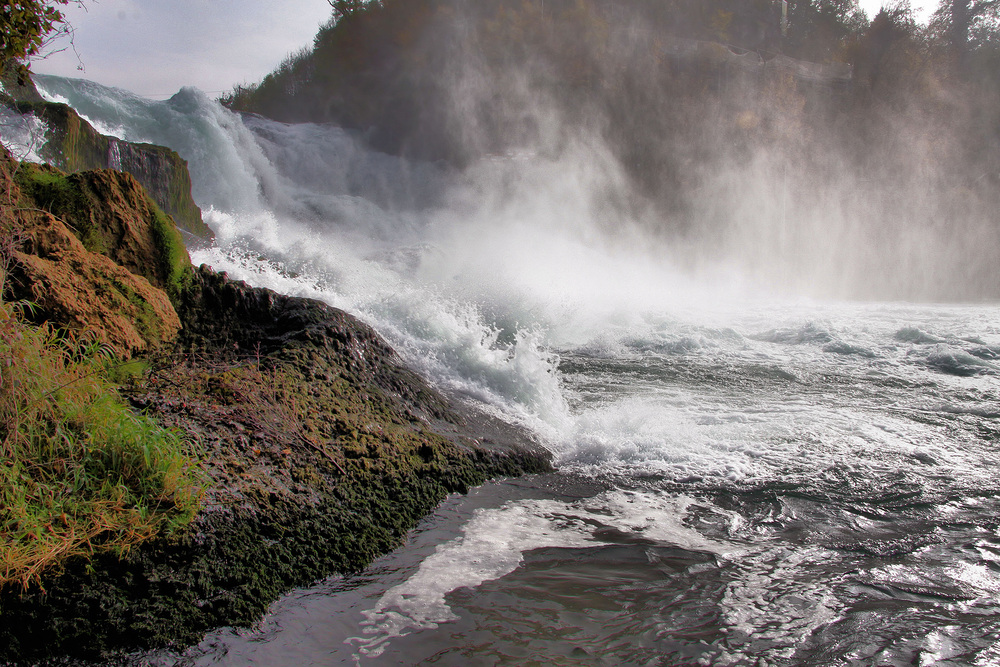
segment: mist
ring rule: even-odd
[[[553,660],[599,655],[631,663],[822,663],[834,654],[900,663],[995,656],[995,578],[984,577],[984,526],[995,520],[996,427],[1000,348],[997,305],[898,303],[997,300],[999,89],[977,64],[964,73],[900,12],[858,20],[849,1],[791,3],[787,27],[767,0],[384,0],[355,4],[320,31],[313,51],[292,57],[273,75],[218,102],[191,88],[162,103],[70,80],[43,79],[41,86],[131,140],[168,144],[189,160],[198,201],[215,243],[191,250],[191,261],[279,293],[319,299],[371,325],[408,367],[453,399],[525,428],[552,453],[557,472],[471,490],[469,503],[455,497],[398,552],[410,560],[354,586],[344,578],[304,592],[317,615],[292,601],[272,610],[287,632],[205,641],[195,662],[269,655],[401,661],[524,655],[526,641]],[[943,593],[914,606],[914,584]]]
[[[460,130],[465,150],[520,157],[523,179],[515,194],[484,194],[483,206],[497,205],[504,213],[478,215],[485,220],[520,219],[534,228],[562,229],[570,243],[585,238],[595,251],[619,257],[626,248],[707,282],[726,276],[743,287],[792,296],[876,300],[971,300],[995,298],[1000,292],[995,164],[977,162],[967,153],[981,99],[959,99],[941,82],[926,74],[922,90],[907,92],[909,81],[893,82],[891,104],[858,104],[856,71],[814,68],[805,75],[793,68],[798,64],[700,41],[654,36],[634,17],[619,17],[616,24],[590,17],[604,32],[581,39],[565,35],[576,47],[574,67],[581,68],[579,90],[553,87],[553,53],[564,54],[561,44],[546,53],[525,53],[515,68],[491,66],[477,49],[448,58],[463,65],[448,88],[453,111],[448,124]],[[580,52],[580,45],[597,45],[598,51]],[[561,35],[549,35],[542,41],[551,46]],[[512,217],[510,208],[526,209]]]
[[[618,277],[604,275],[605,288],[638,263],[656,262],[682,288],[693,282],[727,285],[730,290],[831,299],[951,301],[995,299],[1000,293],[996,151],[996,133],[983,127],[983,110],[996,107],[993,93],[952,79],[905,28],[905,15],[881,16],[848,49],[827,65],[777,54],[777,20],[732,18],[725,38],[706,33],[704,17],[682,3],[670,11],[645,3],[549,2],[421,3],[406,16],[416,24],[395,57],[379,45],[382,67],[391,62],[402,69],[374,99],[391,100],[390,110],[377,111],[361,133],[372,146],[423,163],[447,164],[451,184],[437,196],[434,228],[462,229],[465,236],[495,239],[482,252],[501,249],[508,234],[521,238],[520,247],[547,247],[549,255],[497,257],[496,267],[519,266],[517,274],[546,276],[537,286],[566,282],[581,285],[607,261],[622,267]],[[279,119],[313,114],[323,89],[327,112],[350,125],[352,109],[335,110],[331,87],[351,88],[349,77],[315,73],[268,110]],[[377,22],[371,16],[341,18],[342,28],[371,38]],[[324,41],[318,36],[314,71],[338,42]],[[405,11],[387,3],[380,13]],[[384,17],[386,31],[399,23]],[[575,252],[577,267],[566,261]]]

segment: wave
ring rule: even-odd
[[[195,199],[218,238],[213,247],[193,251],[192,258],[259,286],[320,299],[351,312],[375,327],[415,369],[439,387],[534,429],[554,450],[561,465],[585,474],[654,474],[672,479],[730,483],[775,478],[818,479],[833,459],[841,460],[859,475],[926,474],[912,452],[933,449],[950,425],[911,418],[914,387],[957,405],[948,394],[965,390],[964,382],[996,382],[992,357],[998,348],[995,308],[832,303],[771,298],[722,268],[710,275],[683,270],[663,245],[607,200],[617,175],[615,162],[598,144],[572,141],[559,155],[495,155],[460,171],[441,164],[407,160],[368,149],[361,134],[328,125],[289,125],[233,113],[195,89],[185,88],[167,101],[153,101],[84,81],[38,76],[44,94],[66,100],[99,125],[119,129],[126,139],[169,145],[190,163]],[[976,471],[990,454],[970,445],[977,435],[960,436],[955,470]]]

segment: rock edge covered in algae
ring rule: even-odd
[[[316,301],[289,297],[234,281],[205,267],[191,268],[177,232],[163,229],[167,216],[143,194],[135,180],[118,172],[98,171],[68,176],[52,168],[16,164],[4,155],[4,183],[20,198],[11,222],[25,231],[11,273],[20,276],[20,287],[41,304],[62,303],[37,312],[70,330],[86,327],[112,344],[121,356],[142,355],[150,370],[120,388],[135,408],[186,434],[201,461],[206,483],[203,509],[182,536],[150,542],[121,559],[108,555],[70,561],[25,592],[11,587],[0,591],[0,660],[27,662],[74,657],[105,661],[124,651],[197,642],[212,627],[252,624],[281,593],[334,573],[355,572],[399,544],[409,529],[447,496],[494,477],[548,471],[550,456],[525,433],[444,397],[406,367],[376,332],[350,315]],[[86,288],[96,296],[117,292],[140,309],[134,312],[112,300],[53,298],[55,275],[73,276],[85,260],[91,267]],[[105,308],[82,323],[71,304]],[[136,338],[110,331],[112,321],[132,322]]]

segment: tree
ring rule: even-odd
[[[939,12],[947,23],[949,40],[955,55],[959,68],[964,71],[967,66],[971,32],[985,24],[996,23],[1000,14],[1000,0],[943,0]]]
[[[327,0],[333,10],[333,23],[336,23],[345,17],[350,16],[364,9],[368,3],[366,0]]]
[[[856,0],[789,0],[789,27],[784,42],[784,52],[794,57],[821,62],[826,62],[835,59],[845,39],[862,27],[860,21],[861,14]]]
[[[65,22],[63,13],[59,10],[59,6],[68,4],[71,0],[0,0],[0,66],[13,62],[20,85],[25,83],[29,72],[27,62],[28,58],[39,55],[53,32],[59,32]]]
[[[917,86],[916,80],[920,77],[923,70],[920,33],[910,7],[905,2],[892,6],[883,6],[871,21],[865,30],[852,38],[845,48],[845,58],[854,66],[854,76],[858,92],[874,93],[883,100],[905,92],[912,92]]]

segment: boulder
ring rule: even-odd
[[[0,184],[6,194],[3,214],[9,266],[5,282],[5,297],[30,302],[26,312],[36,321],[45,321],[71,332],[90,336],[122,358],[149,351],[175,338],[181,323],[165,289],[177,293],[190,277],[190,261],[171,219],[158,209],[132,177],[118,172],[92,172],[68,176],[53,168],[15,162],[5,150],[0,157]]]
[[[154,202],[135,178],[126,173],[107,169],[68,174],[46,165],[21,164],[14,176],[21,193],[22,207],[44,209],[65,222],[88,250],[104,255],[174,297],[179,294],[190,271],[190,261],[184,242],[173,221]]]
[[[166,294],[143,277],[134,274],[102,255],[88,251],[67,226],[49,213],[22,214],[23,232],[10,274],[11,288],[16,295],[33,303],[32,315],[108,346],[116,356],[124,358],[149,350],[174,339],[180,328],[180,321]]]

